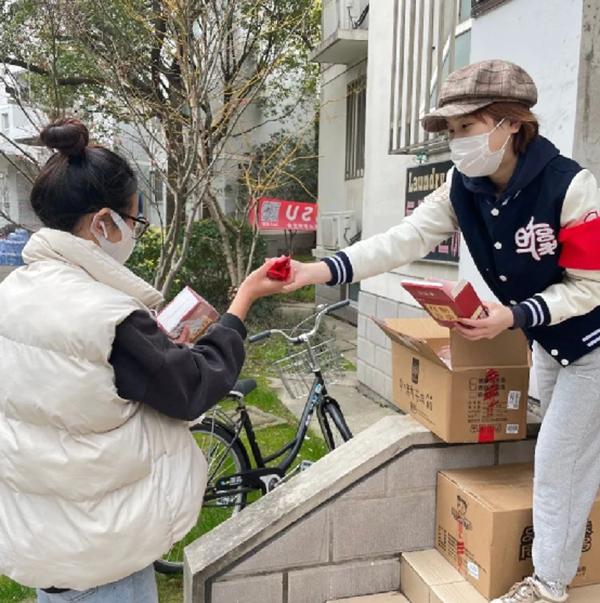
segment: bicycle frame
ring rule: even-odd
[[[263,456],[257,441],[252,422],[244,404],[237,405],[240,418],[236,434],[237,438],[243,428],[248,440],[251,452],[257,468],[267,468],[268,464],[283,456],[286,452],[290,451],[275,467],[285,474],[291,466],[299,453],[315,412],[320,413],[324,404],[328,403],[327,389],[321,371],[317,369],[313,372],[315,377],[306,401],[294,438],[279,450],[268,456]]]
[[[310,332],[292,338],[277,330],[264,332],[249,339],[256,341],[273,333],[281,333],[292,343],[305,345],[314,377],[294,438],[280,449],[271,455],[263,456],[257,441],[252,421],[241,396],[236,396],[238,401],[237,412],[240,420],[234,421],[227,419],[230,430],[237,440],[244,429],[249,445],[256,467],[220,481],[220,488],[214,497],[218,498],[226,487],[229,496],[249,492],[257,488],[271,488],[267,485],[269,478],[280,481],[285,476],[297,457],[304,441],[313,416],[316,411],[321,427],[326,421],[324,410],[326,405],[334,402],[328,395],[323,375],[310,343],[310,338],[316,333],[324,313],[345,305],[350,302],[344,301],[329,307],[317,315],[314,328]],[[285,457],[276,465],[268,465],[280,457]]]

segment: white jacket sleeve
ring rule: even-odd
[[[587,314],[600,304],[600,270],[590,270],[566,269],[563,280],[547,288],[543,291],[518,305],[521,313],[518,326],[554,325],[573,317]],[[587,217],[600,214],[600,193],[596,179],[589,171],[584,169],[575,176],[566,193],[561,214],[561,227],[569,227],[583,222]]]
[[[343,283],[355,282],[393,269],[424,257],[441,242],[451,236],[458,228],[456,217],[449,196],[451,174],[449,173],[445,183],[426,197],[410,216],[405,217],[399,224],[382,233],[359,242],[339,252],[335,255],[324,259],[332,272],[332,279],[328,284],[333,285]]]

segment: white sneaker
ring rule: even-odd
[[[543,583],[533,577],[529,577],[521,582],[515,584],[506,595],[491,601],[491,603],[563,603],[567,601],[568,597],[566,593],[561,596],[553,595]]]

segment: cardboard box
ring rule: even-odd
[[[394,402],[446,442],[453,443],[486,442],[523,439],[526,435],[526,426],[530,357],[527,341],[521,331],[506,331],[492,340],[469,341],[452,331],[439,325],[431,318],[389,319],[384,322],[375,321],[392,340],[392,370]]]
[[[400,592],[390,592],[388,593],[384,593],[339,599],[329,601],[326,603],[410,603]]]
[[[188,328],[187,340],[179,343],[193,344],[205,333],[209,326],[219,319],[219,314],[214,307],[190,287],[186,286],[177,295],[157,316],[157,321],[159,325],[171,339],[178,339],[186,327]]]
[[[488,603],[488,600],[475,590],[473,586],[464,580],[462,582],[436,586],[432,587],[430,595],[430,603]]]
[[[436,549],[484,596],[491,599],[505,594],[514,583],[533,573],[533,566],[531,558],[533,537],[532,516],[533,482],[533,466],[529,464],[515,464],[473,469],[445,471],[438,474],[436,526]],[[589,519],[578,574],[571,586],[580,586],[600,583],[600,543],[593,537],[600,527],[600,495],[596,501]]]
[[[569,603],[598,603],[600,600],[600,586],[589,586],[585,587],[579,588],[574,589],[569,592]]]
[[[461,574],[449,564],[443,556],[436,549],[403,553],[401,563],[401,586],[403,593],[407,596],[411,603],[432,603],[431,588],[435,586],[446,585],[465,581]]]

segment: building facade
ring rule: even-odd
[[[594,142],[600,133],[597,117],[600,117],[600,73],[592,46],[600,28],[600,6],[581,0],[394,0],[370,3],[361,38],[331,33],[324,14],[324,39],[314,58],[322,63],[319,188],[320,220],[315,255],[319,258],[347,245],[347,240],[328,241],[327,213],[351,212],[363,239],[384,231],[404,218],[429,191],[442,181],[448,165],[448,147],[443,138],[425,134],[418,119],[436,104],[438,85],[450,71],[472,62],[494,58],[512,61],[526,68],[538,85],[540,99],[534,110],[540,119],[541,133],[551,139],[565,155],[574,157],[600,178],[600,149]],[[457,237],[436,250],[429,258],[361,282],[356,307],[358,322],[358,378],[364,386],[389,401],[392,395],[390,341],[370,319],[421,314],[414,301],[400,286],[401,278],[466,278],[474,282],[483,299],[494,299],[476,270],[464,244]],[[359,178],[352,179],[343,158],[354,153],[352,133],[356,120],[352,105],[353,81],[366,76],[365,105],[358,124],[364,131],[364,156],[358,163],[362,168]],[[364,11],[359,2],[334,1],[339,14]],[[346,296],[348,289],[328,291],[318,288],[321,299]]]

